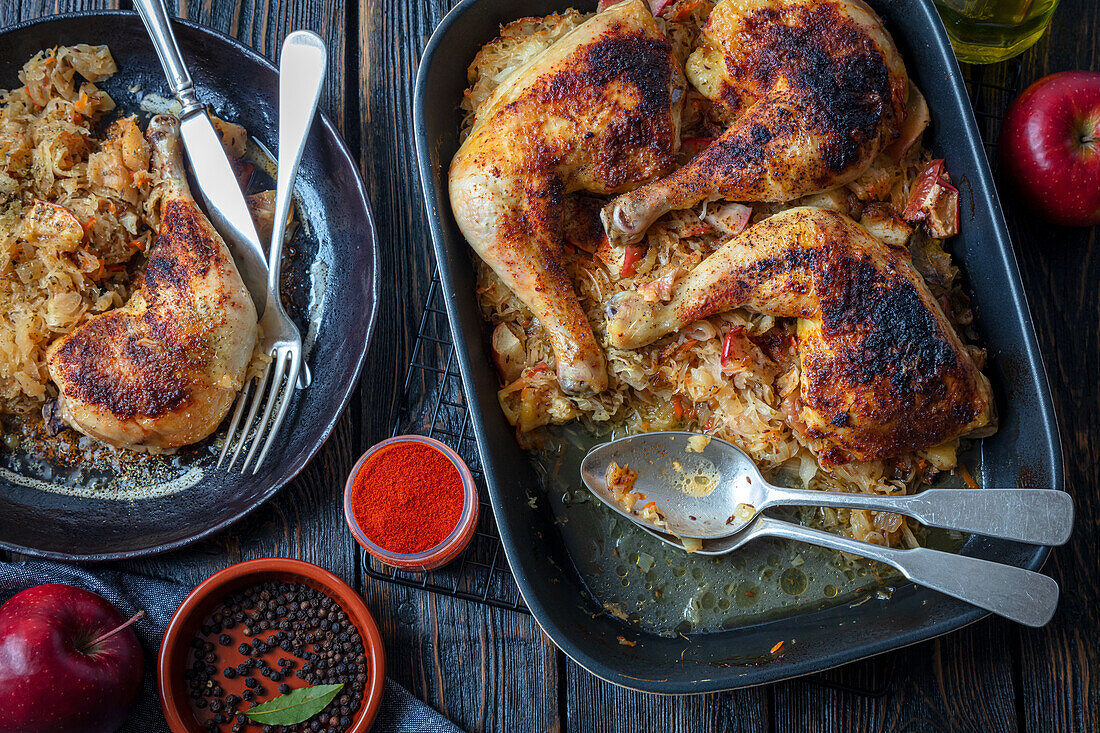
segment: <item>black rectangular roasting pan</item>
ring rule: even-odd
[[[642,633],[604,612],[589,595],[564,548],[546,501],[531,509],[524,490],[538,483],[531,459],[521,449],[497,402],[498,380],[488,352],[489,326],[481,319],[475,296],[474,257],[451,214],[445,174],[457,146],[466,69],[479,48],[497,35],[500,25],[523,16],[539,16],[571,7],[590,8],[592,3],[563,0],[463,0],[446,16],[432,36],[421,59],[415,90],[414,127],[423,193],[464,384],[493,507],[510,566],[524,598],[544,632],[570,657],[599,677],[630,688],[657,693],[699,693],[764,683],[818,671],[944,634],[980,619],[986,612],[911,584],[898,588],[890,600],[820,610],[717,633],[670,638]],[[1000,430],[981,444],[982,486],[1063,488],[1062,456],[1048,385],[1012,247],[959,69],[932,3],[918,0],[871,0],[902,51],[909,73],[926,96],[934,118],[929,140],[935,157],[945,157],[960,190],[961,233],[952,243],[953,254],[967,275],[979,328],[990,355],[989,373],[999,400]],[[963,548],[964,553],[1039,570],[1049,549],[974,537]],[[787,641],[780,656],[768,652],[780,639]],[[618,641],[623,635],[637,644],[628,647]]]

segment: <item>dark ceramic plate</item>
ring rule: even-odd
[[[285,270],[284,294],[304,336],[308,332],[311,297],[317,338],[308,359],[313,376],[312,386],[296,394],[278,440],[258,474],[242,477],[212,468],[213,440],[182,452],[172,461],[163,461],[163,476],[174,479],[190,471],[189,488],[162,497],[130,500],[83,498],[40,490],[12,473],[0,476],[0,547],[28,554],[66,559],[103,560],[137,556],[174,548],[223,529],[264,502],[292,479],[318,451],[346,406],[359,375],[374,324],[378,272],[375,230],[369,204],[356,164],[331,121],[319,115],[306,146],[297,183],[297,214],[302,223]],[[150,93],[171,97],[160,66],[137,14],[125,12],[96,12],[49,18],[0,30],[0,89],[16,86],[19,67],[39,50],[61,44],[108,44],[118,64],[120,72],[103,84],[123,110],[137,112],[142,95]],[[223,118],[240,123],[269,150],[277,149],[277,69],[267,60],[228,36],[182,21],[174,28],[202,100]]]
[[[568,655],[592,673],[619,685],[659,693],[697,693],[758,684],[818,671],[949,632],[983,617],[986,612],[911,584],[899,588],[888,601],[834,607],[715,633],[669,638],[642,633],[611,616],[592,599],[566,550],[551,509],[542,501],[532,510],[523,488],[539,483],[530,458],[520,449],[497,401],[498,380],[487,354],[489,330],[475,302],[475,275],[470,252],[450,212],[445,173],[456,148],[461,115],[458,107],[466,81],[466,68],[480,46],[495,37],[502,23],[592,3],[563,0],[464,0],[439,24],[421,60],[415,95],[415,132],[423,191],[470,409],[494,509],[508,560],[525,600],[544,631]],[[928,139],[936,156],[946,158],[962,192],[962,234],[951,243],[955,258],[966,271],[980,328],[990,354],[989,372],[999,399],[1000,430],[980,444],[983,486],[1063,488],[1062,456],[1047,382],[1006,227],[959,70],[932,3],[909,0],[870,0],[898,42],[910,73],[928,100],[935,121]],[[962,549],[967,554],[1038,570],[1049,551],[1045,548],[972,537]],[[778,640],[786,640],[781,654],[769,653]]]

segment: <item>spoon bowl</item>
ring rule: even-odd
[[[758,489],[766,484],[752,459],[737,447],[723,440],[686,432],[653,432],[624,437],[593,448],[583,460],[580,467],[582,479],[591,491],[613,510],[648,529],[685,538],[714,539],[730,536],[741,530],[754,514],[752,507],[760,503],[761,493]],[[608,469],[613,464],[638,472],[633,491],[645,496],[634,501],[617,498],[607,481]],[[654,502],[663,517],[657,520],[647,519],[643,508]]]

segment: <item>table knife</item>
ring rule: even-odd
[[[216,130],[199,100],[169,22],[169,17],[163,0],[135,0],[134,5],[148,31],[173,93],[182,106],[179,114],[181,135],[200,197],[212,224],[227,242],[243,281],[251,294],[258,313],[263,313],[266,305],[267,266],[264,251],[244,197]]]

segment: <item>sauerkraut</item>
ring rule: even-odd
[[[46,349],[55,338],[70,332],[89,317],[124,304],[131,294],[144,253],[153,244],[159,225],[158,182],[150,169],[151,151],[135,116],[119,116],[107,125],[106,116],[117,112],[115,101],[97,85],[118,71],[108,47],[81,44],[51,48],[37,54],[24,65],[18,77],[22,87],[0,91],[0,414],[30,417],[55,395],[45,364]],[[214,119],[223,143],[243,181],[248,181],[253,166],[242,161],[248,138],[243,126]],[[271,194],[258,193],[249,199],[259,229],[271,233]]]
[[[69,332],[88,316],[121,305],[129,295],[127,263],[151,244],[157,224],[155,207],[147,206],[152,182],[149,170],[150,149],[134,118],[119,118],[98,137],[98,122],[116,107],[110,96],[95,85],[115,73],[116,65],[106,46],[77,45],[41,51],[25,64],[18,76],[24,86],[0,93],[0,412],[24,415],[34,412],[50,394],[45,361],[46,347],[57,336]]]
[[[537,448],[542,427],[580,419],[596,432],[630,433],[672,429],[697,431],[729,440],[748,452],[767,473],[783,473],[809,488],[901,494],[956,464],[958,441],[894,460],[824,467],[800,432],[796,401],[800,380],[793,321],[737,310],[703,320],[636,351],[611,348],[604,334],[604,303],[618,291],[639,290],[646,298],[668,300],[677,280],[742,228],[795,205],[815,205],[846,212],[886,242],[909,244],[916,264],[956,325],[964,327],[973,319],[956,280],[957,271],[940,244],[901,220],[912,182],[929,158],[919,143],[880,156],[858,180],[837,189],[784,204],[712,204],[666,215],[650,227],[643,247],[614,248],[604,238],[597,214],[604,201],[581,193],[567,198],[564,260],[583,308],[606,352],[610,385],[602,394],[589,397],[567,396],[557,384],[554,353],[540,324],[526,306],[480,260],[477,296],[484,316],[495,325],[492,348],[503,383],[498,400],[524,445]],[[468,70],[470,85],[463,102],[465,137],[481,106],[503,80],[589,16],[570,11],[540,19],[525,18],[503,27],[500,38],[484,46]],[[803,520],[873,543],[913,546],[919,543],[903,517],[894,514],[830,509],[806,509]],[[705,2],[683,0],[661,4],[660,20],[680,59],[686,58],[711,7]],[[698,142],[719,133],[723,124],[709,113],[709,101],[692,89],[686,99],[681,157],[685,161],[700,149]]]

